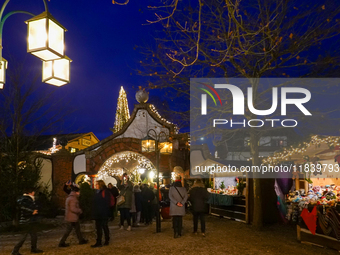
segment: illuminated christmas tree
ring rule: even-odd
[[[113,130],[114,133],[118,132],[125,124],[128,120],[129,120],[130,116],[128,105],[128,103],[125,90],[124,91],[123,87],[122,85],[119,94],[117,105],[116,115],[115,118],[115,122]]]

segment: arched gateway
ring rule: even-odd
[[[161,117],[153,105],[140,100],[141,104],[136,104],[129,120],[122,129],[94,145],[76,153],[72,154],[64,154],[60,153],[54,157],[53,164],[53,187],[57,194],[61,205],[63,205],[65,196],[62,190],[62,186],[67,180],[72,178],[74,180],[78,174],[85,173],[94,177],[98,177],[99,172],[104,165],[117,155],[123,155],[129,153],[133,153],[139,155],[148,161],[153,167],[156,166],[156,152],[142,152],[141,140],[146,137],[150,129],[154,130],[156,134],[164,133],[171,138],[173,151],[170,155],[166,155],[160,154],[159,167],[159,171],[165,179],[171,178],[171,173],[175,166],[180,166],[185,170],[189,169],[189,147],[188,142],[189,138],[189,134],[178,134],[178,129],[174,124]],[[137,94],[141,94],[140,90]]]

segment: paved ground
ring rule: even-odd
[[[253,230],[251,226],[241,223],[211,216],[207,217],[207,229],[205,238],[199,234],[196,236],[192,234],[192,219],[191,215],[187,215],[184,219],[184,229],[182,238],[174,239],[170,220],[162,221],[162,232],[155,234],[155,223],[146,227],[145,226],[134,228],[131,232],[124,230],[119,230],[116,221],[110,223],[111,241],[109,246],[98,248],[90,248],[90,244],[95,244],[95,233],[89,233],[85,234],[90,243],[86,245],[78,245],[75,235],[73,231],[67,241],[72,246],[65,248],[58,248],[57,245],[63,233],[63,228],[59,227],[50,231],[40,233],[38,240],[38,248],[43,249],[45,254],[74,254],[78,255],[87,254],[125,254],[193,254],[197,255],[202,254],[219,254],[244,255],[267,254],[274,255],[289,254],[291,255],[340,254],[336,251],[309,245],[302,244],[296,241],[296,231],[294,227],[280,225],[272,226],[260,232]],[[0,235],[0,254],[9,254],[20,236],[17,235]],[[30,245],[28,239],[19,252],[25,254],[30,254]]]

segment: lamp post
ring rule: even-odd
[[[41,59],[43,62],[43,77],[42,81],[53,85],[60,86],[69,83],[70,65],[71,60],[65,56],[64,43],[64,34],[66,30],[48,11],[47,2],[43,0],[45,11],[38,16],[26,11],[12,11],[4,15],[4,11],[10,0],[6,0],[2,6],[0,12],[0,89],[3,89],[5,82],[7,62],[2,56],[2,41],[3,27],[5,22],[11,15],[20,13],[29,15],[34,17],[26,21],[28,26],[27,51]]]
[[[173,143],[169,142],[169,137],[166,133],[162,131],[157,134],[157,132],[153,129],[149,129],[147,133],[147,136],[141,140],[142,153],[143,152],[151,152],[155,151],[156,153],[156,161],[157,177],[156,175],[157,183],[157,200],[158,198],[156,217],[156,233],[161,232],[160,207],[159,200],[159,189],[160,187],[159,182],[160,178],[159,168],[160,154],[171,154],[172,152],[172,144]],[[153,133],[153,136],[150,136],[150,133]]]

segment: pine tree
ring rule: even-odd
[[[125,124],[128,120],[129,120],[130,116],[128,105],[128,103],[125,90],[124,91],[123,87],[122,85],[119,94],[117,105],[116,115],[115,118],[115,122],[113,132],[115,133],[119,131]]]

